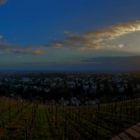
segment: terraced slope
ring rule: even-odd
[[[0,140],[31,140],[108,140],[112,138],[112,136],[116,135],[120,133],[119,138],[117,135],[113,140],[117,138],[124,140],[126,140],[122,138],[131,138],[139,135],[138,130],[139,132],[139,124],[138,124],[127,130],[126,129],[135,124],[140,122],[140,99],[136,99],[106,104],[102,104],[94,106],[81,106],[77,107],[71,106],[63,106],[55,103],[47,105],[36,102],[32,102],[24,101],[20,99],[11,99],[4,97],[0,97]],[[126,131],[123,133],[120,132]]]

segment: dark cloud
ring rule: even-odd
[[[126,57],[104,57],[92,58],[81,60],[81,61],[85,63],[86,62],[89,67],[90,70],[97,70],[99,73],[99,70],[104,71],[118,71],[116,72],[121,71],[136,71],[138,70],[139,72],[140,68],[140,56],[128,56]]]
[[[92,63],[107,64],[116,64],[121,65],[122,64],[133,65],[131,64],[136,65],[140,65],[140,56],[124,56],[118,57],[120,56],[116,56],[112,57],[100,57],[90,58],[82,60],[80,61],[85,62],[90,63],[88,62]]]
[[[19,46],[13,45],[6,43],[0,42],[0,52],[6,53],[9,54],[23,54],[38,55],[42,55],[47,53],[46,47],[40,46]]]

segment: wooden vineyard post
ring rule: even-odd
[[[26,125],[25,130],[25,140],[28,140],[28,131],[27,120],[26,119],[24,120]]]
[[[68,117],[67,119],[67,114],[63,114],[65,115],[64,118],[64,140],[67,140],[68,134],[67,135],[68,129],[68,123],[67,125],[68,121],[67,123],[68,119],[67,121]]]

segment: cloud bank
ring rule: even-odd
[[[123,48],[124,46],[124,44],[119,44],[116,46],[109,45],[109,41],[112,41],[120,37],[122,37],[128,34],[133,33],[139,31],[140,31],[140,20],[136,20],[136,21],[127,22],[125,23],[121,23],[114,25],[111,26],[97,31],[94,31],[88,32],[82,35],[70,35],[65,41],[64,39],[63,45],[80,48],[81,49],[99,49],[107,47],[114,47]]]
[[[115,43],[115,40],[121,37],[123,37],[129,34],[134,33],[138,31],[140,31],[140,20],[134,20],[136,21],[131,21],[129,22],[116,24],[106,28],[95,31],[86,32],[86,33],[80,35],[75,33],[65,31],[64,33],[68,36],[63,40],[61,41],[57,40],[53,41],[49,44],[45,45],[31,46],[13,45],[6,43],[0,42],[0,52],[6,53],[25,54],[38,55],[42,55],[47,53],[47,49],[51,47],[52,48],[57,49],[65,47],[70,47],[82,50],[86,50],[93,49],[91,50],[100,49],[108,49],[106,48],[113,49],[122,49],[126,47],[123,43],[119,42],[117,42],[118,44]],[[2,35],[0,35],[0,39],[2,40],[4,36]]]

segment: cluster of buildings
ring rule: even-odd
[[[23,75],[17,76],[12,75],[8,76],[1,76],[0,79],[0,89],[1,93],[4,89],[11,95],[14,95],[27,94],[33,93],[30,95],[37,97],[41,97],[47,100],[49,99],[53,100],[53,97],[55,101],[57,96],[57,101],[62,104],[66,105],[70,104],[78,106],[82,103],[87,104],[93,105],[98,103],[102,97],[110,97],[110,96],[115,99],[121,96],[132,96],[134,95],[139,96],[140,90],[140,79],[138,74],[76,74],[66,74],[64,75],[50,75],[52,76],[43,75],[35,76],[27,75],[21,76]],[[51,98],[46,98],[49,97]]]

